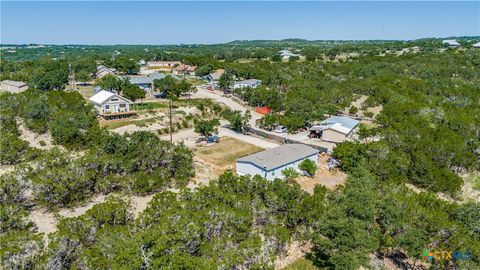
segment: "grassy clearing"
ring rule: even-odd
[[[228,168],[233,169],[235,166],[235,160],[238,158],[261,151],[263,148],[237,140],[237,139],[229,138],[222,138],[219,143],[209,146],[196,147],[196,156],[198,157],[207,163],[212,165],[220,169],[226,169]]]
[[[480,190],[480,174],[476,173],[478,174],[472,174],[465,178],[465,182],[469,182],[473,189],[478,190]]]
[[[166,102],[151,102],[147,103],[141,103],[133,104],[132,107],[133,110],[139,110],[137,111],[146,110],[165,109],[168,108],[168,103]]]
[[[78,87],[78,91],[87,101],[92,95],[93,97],[93,86],[76,86]]]
[[[312,261],[304,258],[303,258],[296,260],[296,261],[284,268],[281,269],[284,270],[317,270],[320,268],[318,268],[315,266],[314,266]]]

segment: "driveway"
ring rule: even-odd
[[[197,92],[191,96],[194,98],[205,98],[213,100],[217,102],[217,103],[221,103],[228,107],[232,110],[240,111],[243,113],[248,110],[249,110],[251,114],[250,125],[255,128],[256,124],[256,120],[260,119],[264,116],[256,112],[251,110],[244,105],[239,103],[228,97],[223,95],[217,91],[211,91],[206,89],[202,87],[197,87]]]
[[[253,111],[246,106],[234,100],[229,97],[223,95],[217,91],[211,91],[201,87],[197,87],[197,92],[192,96],[198,98],[205,98],[213,100],[219,103],[223,103],[231,109],[236,110],[243,112],[250,110],[252,117],[250,120],[250,126],[257,129],[256,125],[256,121],[264,116],[254,111]],[[292,140],[308,144],[317,145],[326,148],[328,152],[332,152],[332,151],[336,144],[334,143],[326,142],[319,139],[312,139],[308,137],[309,131],[300,132],[293,134],[284,133],[282,134],[264,130],[262,129],[263,132],[271,134]],[[261,146],[252,142],[261,141],[266,141],[259,138],[236,133],[232,131],[225,128],[219,128],[219,132],[221,130],[225,135],[229,131],[234,134],[228,136],[232,137],[235,136],[242,136],[240,137],[234,137],[240,140],[246,141],[245,137],[249,137],[253,139],[251,143],[259,146],[265,148],[271,148],[272,144],[271,142],[267,142],[264,144],[269,146]]]

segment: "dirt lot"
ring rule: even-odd
[[[222,137],[219,143],[213,144],[212,145],[196,147],[196,151],[195,155],[202,161],[206,164],[210,166],[215,170],[223,171],[227,169],[235,169],[235,160],[240,157],[255,153],[264,149],[233,138],[226,137]]]
[[[301,187],[305,192],[313,193],[315,186],[319,184],[323,185],[329,189],[334,189],[341,185],[345,183],[347,176],[346,174],[336,169],[329,171],[327,164],[328,156],[327,154],[321,154],[318,160],[318,165],[315,177],[311,178],[306,176],[302,176],[296,179],[296,181]]]
[[[36,148],[45,150],[46,149],[50,149],[53,147],[52,140],[50,133],[47,132],[43,134],[38,134],[26,128],[22,121],[19,119],[17,119],[17,122],[20,133],[20,138],[24,140],[29,143],[30,146]]]
[[[368,98],[368,96],[364,95],[359,95],[359,97],[351,103],[350,107],[347,108],[343,111],[345,114],[349,114],[349,108],[352,106],[358,108],[358,112],[355,114],[360,117],[364,117],[364,113],[367,112],[372,112],[373,114],[373,118],[375,118],[380,112],[384,108],[380,105],[374,107],[370,107],[365,110],[362,109],[362,105]],[[369,121],[364,121],[368,124]]]

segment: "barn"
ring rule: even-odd
[[[258,175],[267,179],[268,180],[273,180],[277,178],[284,179],[282,171],[288,168],[292,168],[302,173],[298,166],[306,159],[310,159],[316,163],[318,157],[319,151],[309,146],[302,144],[284,144],[280,146],[243,157],[236,160],[236,171],[238,175]]]

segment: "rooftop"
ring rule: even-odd
[[[219,70],[215,70],[215,71],[210,73],[209,75],[211,76],[213,80],[219,80],[222,75],[224,74],[225,70],[223,69],[217,69]]]
[[[13,86],[17,87],[21,87],[26,85],[27,84],[21,81],[4,80],[3,79],[2,83]]]
[[[284,144],[277,147],[263,151],[247,156],[240,158],[235,161],[239,162],[243,162],[252,163],[262,168],[267,171],[271,170],[302,159],[319,153],[319,151],[309,146],[302,144]]]
[[[111,98],[111,97],[115,96],[115,93],[109,91],[103,90],[101,90],[96,94],[91,97],[90,98],[89,100],[94,103],[98,105],[100,105]]]
[[[310,130],[320,130],[331,129],[337,131],[341,133],[346,134],[350,133],[359,123],[360,122],[356,120],[348,117],[338,116],[332,116],[320,122],[320,126],[316,125],[311,127]]]
[[[244,80],[236,82],[236,83],[251,84],[255,84],[261,81],[257,79],[246,79],[248,80]]]
[[[460,46],[460,44],[455,40],[443,40],[442,44],[446,44],[450,46]]]
[[[131,84],[150,84],[152,83],[152,79],[150,77],[142,76],[140,77],[129,77],[129,80]]]

